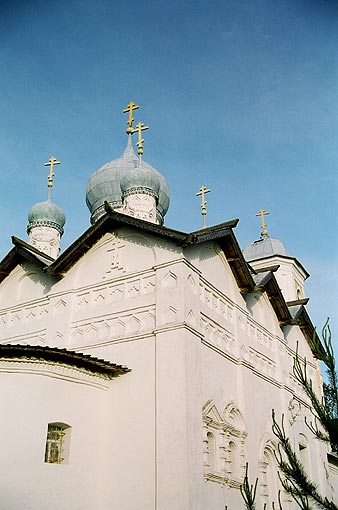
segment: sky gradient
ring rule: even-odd
[[[337,232],[338,80],[337,56],[338,40],[338,3],[333,0],[260,0],[170,1],[46,0],[14,1],[2,1],[0,8],[1,117],[0,128],[0,259],[11,249],[11,234],[26,240],[27,213],[32,205],[47,198],[47,170],[43,165],[53,154],[63,163],[56,167],[52,199],[65,210],[67,218],[62,245],[63,250],[89,226],[89,212],[84,202],[87,180],[95,170],[122,153],[126,142],[126,115],[121,112],[131,100],[142,106],[134,116],[151,127],[144,134],[144,158],[166,177],[171,193],[171,204],[165,220],[166,226],[185,231],[201,228],[200,201],[195,194],[203,183],[213,191],[207,196],[207,225],[211,226],[235,218],[241,219],[235,233],[242,248],[260,237],[260,220],[254,215],[261,207],[271,212],[267,219],[269,235],[280,239],[292,255],[299,259],[311,275],[306,285],[306,295],[310,297],[308,308],[313,321],[319,329],[329,315],[338,345],[338,236]]]

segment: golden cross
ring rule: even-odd
[[[57,160],[53,155],[49,160],[49,161],[44,164],[44,166],[48,166],[50,167],[50,171],[48,177],[48,188],[52,188],[53,186],[53,178],[55,174],[53,170],[54,166],[60,164],[61,162]]]
[[[137,105],[133,102],[131,101],[128,105],[126,109],[123,110],[123,113],[129,113],[129,117],[127,121],[128,127],[126,131],[128,134],[133,132],[132,127],[133,121],[135,120],[133,116],[133,110],[139,109],[139,105]]]
[[[143,154],[143,146],[144,140],[142,137],[142,131],[150,128],[148,127],[150,126],[146,126],[142,123],[140,122],[136,125],[136,129],[132,129],[131,132],[132,133],[138,132],[138,141],[136,144],[138,148],[138,154],[141,155]]]
[[[203,219],[203,228],[207,227],[206,226],[206,221],[205,217],[207,213],[206,206],[207,202],[205,198],[205,194],[212,191],[209,189],[207,189],[205,185],[202,185],[199,191],[199,192],[196,193],[196,196],[201,196],[202,199],[201,204],[201,212]]]
[[[264,216],[269,214],[270,213],[264,210],[265,209],[260,209],[256,216],[260,216],[261,218],[261,237],[266,237],[268,236],[268,232],[266,229],[267,223],[266,225]]]

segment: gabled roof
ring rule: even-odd
[[[261,270],[254,275],[253,278],[255,282],[255,290],[262,291],[266,291],[267,295],[279,321],[280,325],[290,324],[292,318],[287,305],[282,294],[281,290],[273,273],[278,269],[278,266],[274,266],[268,270]]]
[[[245,260],[232,229],[238,225],[238,219],[233,220],[211,227],[189,233],[179,231],[155,224],[114,211],[109,205],[105,203],[106,214],[90,227],[76,240],[55,260],[20,239],[13,237],[12,241],[15,246],[0,263],[0,282],[5,279],[16,266],[24,261],[30,261],[52,276],[60,278],[108,231],[122,226],[129,226],[144,233],[148,233],[171,241],[179,246],[186,247],[204,243],[212,240],[217,241],[224,253],[240,290],[243,294],[255,291],[266,291],[273,308],[281,325],[296,324],[300,326],[312,350],[315,354],[313,338],[315,329],[304,307],[305,302],[286,303],[273,273],[278,269],[278,265],[253,270]]]
[[[39,250],[18,238],[13,236],[12,239],[14,246],[10,251],[0,263],[0,282],[4,280],[11,272],[17,265],[23,262],[28,261],[39,267],[43,269],[55,260],[46,254],[39,251]]]
[[[310,347],[314,356],[320,358],[320,352],[317,350],[322,351],[323,347],[310,318],[303,304],[297,304],[289,307],[290,313],[292,317],[292,321],[291,324],[299,326],[303,334],[307,340]]]
[[[256,285],[255,290],[262,291],[266,291],[269,299],[281,326],[288,325],[298,325],[307,341],[315,357],[318,357],[318,346],[321,350],[321,343],[314,327],[305,307],[309,300],[308,298],[301,299],[296,301],[286,302],[276,279],[273,273],[280,267],[276,265],[265,268],[257,269],[253,271],[255,273],[253,277]]]
[[[190,233],[186,233],[158,225],[114,211],[106,204],[106,214],[102,217],[61,254],[59,258],[52,263],[46,270],[51,275],[62,277],[106,232],[112,229],[123,226],[129,226],[141,231],[147,233],[172,241],[179,246],[185,247],[203,243],[212,240],[217,240],[225,254],[239,287],[242,292],[246,292],[252,289],[254,285],[249,269],[245,261],[240,248],[232,230],[237,224],[239,220],[234,220],[212,227]]]
[[[115,364],[108,361],[87,355],[78,352],[44,346],[37,346],[13,344],[0,344],[0,361],[3,359],[13,359],[40,360],[53,363],[64,364],[89,371],[95,374],[102,375],[111,379],[130,371],[130,369],[124,366]]]
[[[224,253],[241,292],[244,293],[252,291],[254,284],[249,267],[245,260],[236,238],[232,230],[233,228],[237,226],[239,220],[235,219],[226,223],[220,224],[216,226],[193,232],[189,234],[190,238],[187,244],[196,244],[216,239]]]
[[[232,229],[237,226],[239,219],[233,220],[211,227],[189,233],[183,232],[158,225],[114,211],[106,202],[106,214],[99,219],[94,225],[90,227],[77,239],[55,260],[20,239],[13,236],[12,240],[15,246],[0,263],[0,283],[19,264],[27,260],[39,266],[49,274],[56,277],[63,277],[66,272],[108,231],[121,226],[128,226],[147,233],[172,241],[179,246],[186,247],[214,240],[218,242],[227,259],[240,291],[244,293],[252,291],[254,284],[249,267],[244,258]]]

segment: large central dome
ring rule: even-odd
[[[169,206],[169,188],[163,176],[154,168],[143,160],[140,166],[140,161],[134,151],[132,146],[131,135],[128,135],[128,143],[122,155],[118,158],[105,164],[92,174],[87,184],[86,197],[86,202],[91,214],[91,223],[95,223],[105,212],[104,203],[106,200],[114,209],[118,209],[122,207],[123,194],[127,183],[134,181],[136,177],[138,187],[144,186],[145,192],[150,191],[157,197],[156,212],[159,224],[163,224],[163,220]]]

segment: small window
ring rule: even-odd
[[[207,435],[208,442],[209,460],[209,466],[211,471],[215,471],[216,469],[216,447],[215,436],[210,432],[208,432]]]
[[[299,434],[299,445],[298,443],[299,451],[299,458],[304,468],[308,473],[310,469],[308,454],[307,439],[305,435],[303,434]]]
[[[229,469],[233,478],[237,478],[238,474],[237,463],[237,451],[236,444],[232,441],[230,441],[229,446]]]
[[[48,426],[45,453],[45,463],[62,464],[68,462],[69,452],[69,446],[70,432],[71,428],[69,425],[62,423],[49,423]]]

